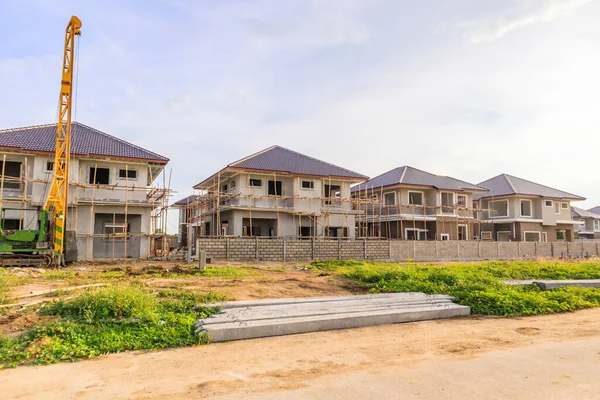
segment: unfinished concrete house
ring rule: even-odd
[[[352,188],[352,196],[356,208],[363,211],[357,219],[357,228],[359,236],[414,240],[468,240],[474,235],[476,223],[472,200],[474,195],[487,192],[486,188],[450,177],[437,175],[408,166],[402,166],[389,171]]]
[[[575,223],[574,227],[575,237],[577,239],[587,240],[592,239],[600,239],[600,214],[587,210],[572,206],[571,211],[572,217]]]
[[[480,234],[481,240],[516,241],[572,241],[574,237],[573,233],[575,224],[580,224],[573,220],[571,212],[571,201],[582,201],[586,198],[506,174],[502,174],[478,184],[480,186],[488,188],[489,192],[478,194],[473,198],[484,211],[479,213],[479,217],[482,221]]]
[[[152,235],[162,227],[157,224],[157,213],[166,210],[167,193],[166,189],[151,188],[152,184],[168,162],[167,158],[75,121],[72,126],[71,159],[69,178],[69,206],[67,216],[66,256],[68,261],[119,258],[146,258],[149,253]],[[52,178],[57,124],[0,130],[0,156],[2,176],[0,195],[3,229],[36,229],[38,224],[38,213],[46,198]]]
[[[191,219],[195,235],[208,236],[312,237],[354,237],[355,216],[360,212],[353,209],[350,200],[351,185],[369,179],[363,175],[279,146],[274,146],[229,164],[193,187],[201,193],[191,204],[179,209],[187,216],[180,220],[180,228]]]

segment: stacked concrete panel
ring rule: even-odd
[[[426,295],[422,293],[395,293],[389,294],[333,297],[265,300],[244,301],[215,304],[211,306],[222,306],[221,312],[196,323],[197,333],[208,333],[212,341],[226,341],[311,332],[404,322],[410,322],[470,315],[469,307],[454,304],[448,295]]]

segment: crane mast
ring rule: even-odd
[[[72,16],[66,28],[65,36],[61,88],[60,93],[57,131],[52,184],[49,194],[45,201],[44,209],[52,211],[54,223],[54,255],[60,265],[62,262],[62,256],[64,252],[64,239],[67,215],[71,137],[72,100],[73,92],[73,74],[75,66],[75,36],[80,36],[82,23],[78,17]]]

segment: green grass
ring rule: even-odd
[[[43,364],[92,358],[99,355],[130,350],[157,349],[192,345],[205,343],[209,340],[205,334],[194,334],[194,324],[197,320],[213,314],[216,310],[197,305],[203,302],[224,300],[224,296],[217,293],[211,293],[203,295],[181,290],[173,290],[156,293],[140,285],[132,284],[120,284],[112,287],[94,288],[71,300],[63,300],[46,305],[39,310],[40,314],[56,317],[51,322],[32,328],[19,337],[11,338],[0,337],[0,369],[28,364]]]
[[[472,313],[479,314],[509,316],[521,316],[554,313],[600,306],[600,289],[586,288],[567,288],[549,291],[542,291],[535,286],[519,287],[507,285],[500,281],[515,279],[600,279],[600,264],[596,262],[534,262],[526,261],[436,265],[404,264],[322,261],[311,264],[312,269],[334,271],[352,280],[355,284],[372,292],[423,292],[429,294],[447,294],[453,296],[457,303],[471,307]]]

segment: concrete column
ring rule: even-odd
[[[481,240],[478,240],[478,258],[482,259],[481,258]]]
[[[438,242],[439,241],[435,240],[435,258],[438,259],[439,259],[438,250]]]
[[[551,242],[551,253],[552,257],[555,257],[554,242]]]
[[[537,259],[538,255],[538,247],[537,242],[538,244],[537,240],[535,243],[534,241],[534,255]]]
[[[341,260],[342,259],[341,248],[341,239],[338,239],[338,260]]]
[[[286,261],[287,259],[287,254],[286,243],[286,239],[283,239],[283,261]]]
[[[413,240],[413,261],[416,260],[416,240]]]
[[[200,239],[198,238],[196,238],[196,255],[199,255],[200,253]]]
[[[364,258],[366,261],[367,257],[367,239],[365,239],[367,238],[363,239],[363,246]]]
[[[255,238],[255,259],[258,260],[259,258],[259,240],[258,236],[256,237]]]
[[[456,241],[457,253],[457,260],[460,260],[460,241],[458,240]]]
[[[518,242],[517,243],[517,258],[521,258],[521,241],[520,241]]]
[[[230,257],[230,239],[228,238],[226,238],[226,259],[229,259]]]
[[[200,251],[199,256],[199,268],[201,271],[206,269],[206,251]]]
[[[188,265],[192,263],[192,244],[193,246],[192,237],[192,224],[188,222],[187,227],[187,255],[186,260]]]
[[[315,251],[314,242],[314,238],[311,238],[311,257],[314,261],[315,257]]]

